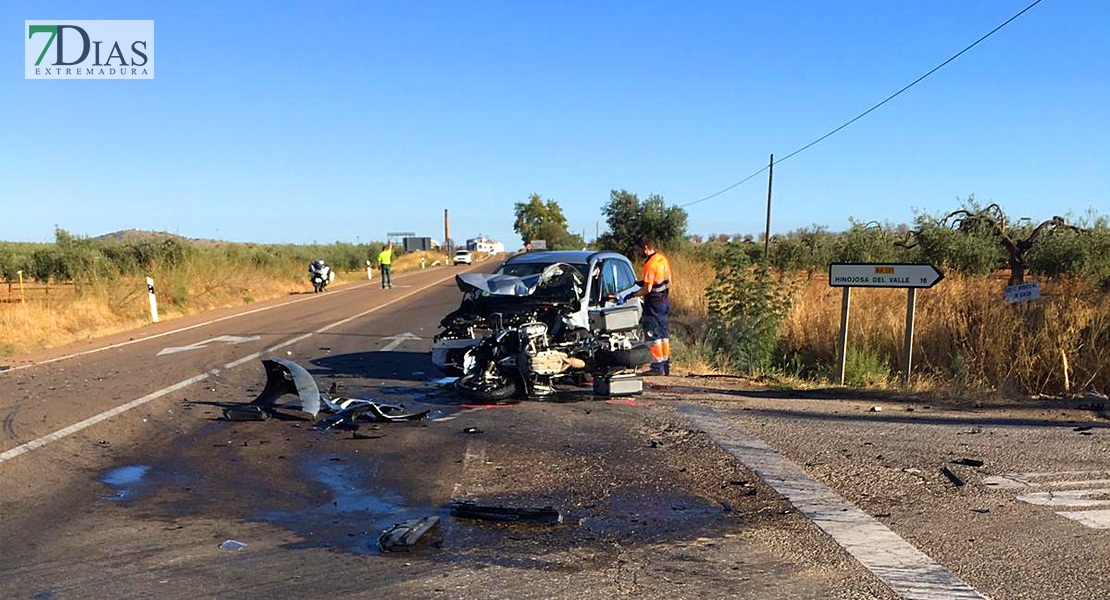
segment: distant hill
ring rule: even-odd
[[[200,238],[190,238],[167,232],[161,231],[152,231],[136,229],[127,229],[101,235],[93,239],[102,240],[113,240],[121,242],[133,242],[155,240],[167,239],[171,238],[194,243],[211,244],[224,243],[219,240]]]

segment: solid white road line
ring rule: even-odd
[[[219,373],[220,369],[213,369],[161,389],[34,440],[0,453],[0,464],[25,453],[46,445],[117,415],[142,405],[170,393]],[[296,343],[317,334],[322,333],[377,311],[442,283],[454,277],[453,273],[451,277],[441,279],[394,298],[384,303],[323,327],[313,332],[300,335],[272,346],[261,352],[256,352],[226,364],[221,368],[226,370],[246,363],[263,355]]]
[[[147,403],[153,400],[197,382],[207,379],[211,375],[207,373],[202,373],[137,399],[131,401],[29,442],[0,453],[0,463],[63,438],[112,417]]]
[[[762,441],[748,435],[733,422],[728,421],[710,409],[693,406],[689,412],[695,423],[742,463],[752,469],[767,483],[790,502],[899,596],[908,600],[984,600],[985,597],[878,521],[841,497],[830,488],[809,477],[801,468],[777,453]]]
[[[148,336],[50,359],[28,364],[13,366],[0,372],[0,376],[20,370],[65,360],[146,341],[187,331],[220,322],[245,316],[310,300],[329,296],[330,295],[314,295],[260,308],[218,318],[188,326]],[[367,282],[356,285],[341,288],[332,292],[330,296],[347,291],[360,289],[371,284]]]

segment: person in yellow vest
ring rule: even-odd
[[[382,289],[392,288],[391,275],[391,266],[393,258],[393,246],[391,241],[379,254],[377,258],[381,272],[381,281]]]
[[[652,240],[647,235],[640,239],[639,249],[645,258],[641,288],[629,297],[644,297],[641,323],[652,353],[652,362],[651,369],[653,374],[670,375],[670,350],[668,320],[670,311],[669,290],[672,279],[671,269],[667,257],[655,250]]]

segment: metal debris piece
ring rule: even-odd
[[[220,544],[219,549],[223,550],[234,551],[238,551],[246,547],[247,544],[233,539],[229,539]]]
[[[462,433],[469,434],[479,434],[484,431],[476,427],[467,427],[462,430]]]
[[[951,463],[961,465],[973,467],[981,467],[985,464],[983,461],[975,459],[963,458],[959,458],[961,459],[952,460]]]
[[[551,507],[535,508],[481,506],[471,502],[460,501],[451,505],[450,510],[452,516],[463,518],[497,521],[538,523],[552,525],[563,523],[563,516],[559,511]]]
[[[223,408],[223,416],[225,420],[232,421],[262,421],[266,420],[271,416],[261,406],[250,404],[241,406],[231,406]]]
[[[439,517],[431,516],[410,520],[394,525],[383,532],[379,538],[379,546],[381,550],[390,552],[403,551],[412,551],[420,541],[422,537],[439,524]]]
[[[877,405],[870,407],[869,412],[880,412],[882,411],[882,407]]]
[[[1093,429],[1093,426],[1081,426],[1073,428],[1073,431],[1078,432],[1082,432],[1089,431]]]
[[[319,390],[312,376],[302,367],[293,361],[279,358],[266,358],[261,360],[265,368],[267,380],[262,392],[251,404],[264,407],[273,407],[277,405],[277,399],[286,394],[296,394],[299,401],[299,409],[315,418],[320,411],[321,401]]]
[[[946,466],[940,469],[940,472],[944,475],[957,487],[963,487],[965,483],[958,475]]]
[[[342,426],[353,429],[358,429],[358,421],[383,422],[399,422],[420,420],[426,417],[430,411],[424,411],[416,413],[401,413],[403,407],[394,405],[382,404],[373,401],[360,399],[342,399],[337,402],[326,401],[328,408],[337,411],[319,423],[320,427],[325,430],[338,426]]]

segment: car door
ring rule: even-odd
[[[591,287],[590,304],[590,319],[591,329],[595,331],[623,331],[632,327],[636,327],[642,312],[639,298],[629,299],[625,304],[618,304],[616,298],[636,290],[633,270],[627,262],[616,258],[609,258],[599,262],[598,266],[591,270],[591,283],[596,284],[596,289]]]

